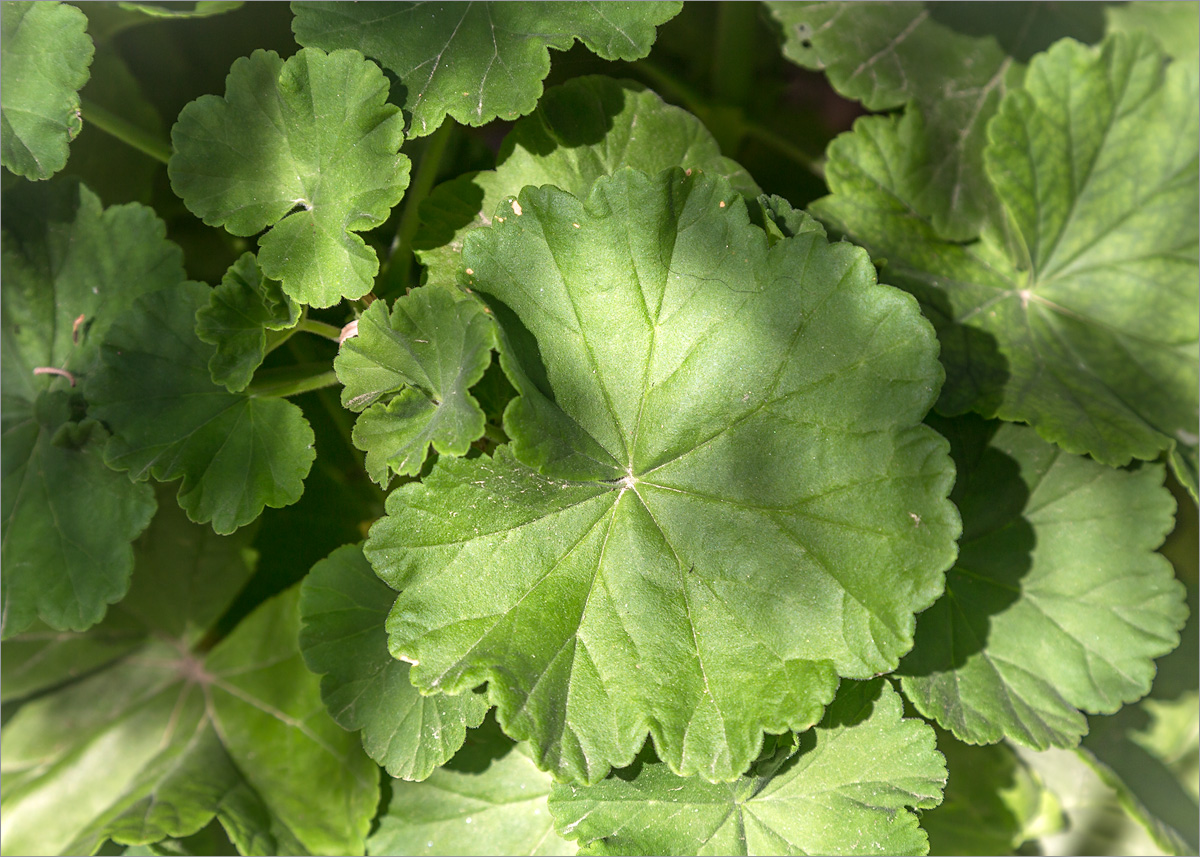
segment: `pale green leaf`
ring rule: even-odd
[[[442,289],[422,288],[396,300],[389,316],[385,303],[376,300],[358,320],[357,334],[343,342],[333,366],[343,386],[342,404],[353,411],[363,411],[352,432],[355,445],[366,452],[366,469],[371,478],[385,487],[393,474],[416,475],[421,471],[431,446],[440,454],[462,456],[485,431],[485,415],[469,389],[483,377],[497,343],[495,326],[488,310],[476,300]]]
[[[1108,24],[1109,32],[1146,32],[1157,40],[1169,56],[1176,59],[1195,60],[1200,54],[1200,4],[1192,0],[1170,0],[1140,0],[1140,2],[1119,4],[1113,3],[1105,4],[1104,11]]]
[[[501,361],[521,396],[505,410],[505,433],[515,441],[491,458],[440,460],[422,484],[403,485],[389,497],[387,517],[373,527],[365,552],[380,576],[400,593],[389,619],[390,651],[413,663],[412,679],[421,690],[462,693],[486,681],[506,733],[533,742],[538,763],[562,778],[598,781],[612,765],[629,765],[648,732],[671,769],[720,781],[736,778],[759,752],[763,733],[806,728],[818,719],[840,676],[865,677],[891,669],[910,645],[914,614],[938,596],[959,529],[957,513],[945,498],[953,474],[944,440],[918,422],[936,397],[940,377],[931,330],[907,295],[876,283],[864,253],[811,232],[770,246],[726,181],[676,169],[654,177],[624,169],[597,182],[586,204],[555,188],[527,188],[491,226],[472,233],[464,253],[471,284],[495,310],[502,333]]]
[[[69,145],[82,127],[78,92],[88,80],[94,46],[86,31],[87,19],[76,7],[56,2],[20,2],[4,0],[0,39],[0,75],[4,80],[0,102],[0,161],[12,172],[32,180],[46,179],[66,165]]]
[[[718,144],[702,123],[695,117],[635,83],[597,76],[584,76],[547,90],[533,114],[518,121],[501,145],[495,170],[464,175],[438,186],[421,205],[421,222],[413,243],[417,256],[426,267],[431,284],[452,283],[461,268],[461,255],[466,236],[473,229],[490,224],[497,207],[507,198],[517,196],[523,187],[551,184],[580,198],[586,198],[597,179],[628,166],[651,174],[676,166],[723,175],[745,196],[754,197],[760,192],[752,178],[735,162],[722,156]]]
[[[259,262],[266,277],[281,281],[285,292],[298,302],[323,307],[367,294],[380,265],[375,253],[356,233],[382,224],[408,185],[409,160],[397,151],[404,140],[399,109],[387,103],[388,83],[379,68],[356,52],[306,49],[285,61],[272,51],[258,51],[234,63],[227,79],[225,96],[205,95],[183,108],[171,134],[174,151],[168,166],[172,187],[192,212],[210,225],[223,226],[234,235],[249,236],[271,227],[260,240]]]
[[[104,421],[114,432],[105,451],[106,463],[140,481],[152,475],[158,481],[182,480],[177,499],[193,521],[210,522],[218,533],[228,533],[258,517],[264,506],[281,507],[297,501],[303,490],[303,480],[315,457],[313,433],[299,408],[283,400],[231,393],[212,382],[208,366],[215,349],[197,339],[193,330],[196,311],[207,303],[211,291],[201,284],[188,283],[145,296],[113,324],[103,346],[99,371],[87,380],[86,391],[95,417]]]
[[[1046,444],[1028,427],[963,418],[933,423],[950,437],[959,475],[953,497],[962,514],[964,531],[958,563],[947,576],[946,595],[919,617],[914,651],[900,664],[904,692],[919,710],[968,743],[990,743],[1005,738],[1039,749],[1076,745],[1088,728],[1081,710],[1107,714],[1147,693],[1155,673],[1153,660],[1175,648],[1187,613],[1183,591],[1165,558],[1154,552],[1173,525],[1174,500],[1163,486],[1163,467],[1149,464],[1132,471],[1114,470]]]
[[[557,836],[546,803],[553,779],[537,769],[524,745],[514,745],[489,718],[481,728],[469,731],[463,748],[446,764],[421,783],[399,782],[392,783],[392,799],[367,843],[369,855],[491,855],[495,854],[574,855],[576,845]]]
[[[781,746],[779,751],[730,784],[712,784],[698,778],[679,778],[646,750],[631,769],[614,773],[595,786],[554,785],[549,803],[561,833],[579,839],[584,853],[612,855],[666,854],[687,855],[924,854],[928,843],[912,809],[937,806],[946,780],[946,769],[931,727],[919,720],[902,718],[901,698],[884,680],[845,683],[818,726]]]
[[[286,330],[295,326],[299,318],[299,307],[282,289],[278,282],[264,277],[253,254],[245,252],[229,269],[218,286],[211,292],[207,305],[198,310],[196,317],[196,334],[202,341],[217,346],[208,363],[214,383],[225,385],[232,393],[246,389],[267,351],[268,331]]]
[[[578,40],[605,60],[636,60],[648,55],[658,26],[673,18],[683,6],[678,2],[555,2],[521,3],[377,2],[363,5],[332,2],[294,2],[293,29],[300,44],[326,49],[353,48],[376,60],[397,75],[404,87],[404,108],[411,116],[409,135],[417,137],[432,133],[449,116],[466,125],[483,125],[496,118],[512,120],[533,110],[542,94],[542,82],[550,68],[549,49],[567,50]]]
[[[1114,467],[1135,458],[1154,458],[1177,441],[1193,443],[1197,433],[1198,384],[1197,333],[1200,328],[1197,270],[1197,79],[1177,64],[1170,67],[1146,39],[1111,38],[1096,50],[1066,40],[1032,61],[1025,90],[1011,91],[989,128],[988,171],[1011,225],[968,245],[942,243],[910,203],[918,183],[914,170],[928,144],[918,119],[867,118],[831,146],[827,174],[833,194],[813,204],[813,212],[887,260],[884,278],[915,293],[938,328],[948,380],[938,409],[952,414],[968,409],[1034,425],[1040,434],[1071,452],[1085,452]]]
[[[488,709],[485,697],[478,694],[421,696],[409,681],[409,665],[388,655],[385,619],[396,594],[376,577],[358,545],[346,545],[315,565],[302,585],[300,647],[309,669],[322,675],[321,694],[327,708],[338,724],[349,730],[362,730],[363,749],[394,777],[422,781],[460,749],[467,729],[480,725]]]

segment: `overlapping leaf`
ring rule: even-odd
[[[1027,427],[962,418],[937,424],[951,437],[959,475],[953,496],[963,515],[964,532],[958,563],[947,577],[947,594],[919,618],[915,649],[901,664],[904,692],[920,710],[963,740],[977,744],[1006,738],[1038,749],[1075,745],[1088,728],[1081,710],[1107,714],[1147,693],[1155,673],[1152,659],[1174,649],[1187,613],[1182,590],[1165,558],[1154,552],[1173,525],[1174,500],[1162,486],[1163,467],[1151,464],[1131,472],[1110,469],[1086,458],[1069,455],[1041,440]]]
[[[272,227],[260,240],[259,263],[266,276],[282,282],[284,291],[298,302],[323,307],[368,293],[379,265],[375,252],[355,233],[380,225],[408,186],[409,160],[398,152],[403,139],[403,121],[398,108],[387,103],[388,84],[379,68],[356,52],[306,49],[285,61],[272,51],[259,51],[232,64],[224,98],[207,94],[183,108],[171,134],[175,151],[168,166],[172,186],[191,211],[210,225],[221,225],[235,235],[249,236]]]
[[[599,178],[627,166],[652,174],[674,166],[696,169],[727,177],[737,191],[750,198],[760,192],[753,180],[736,162],[722,156],[716,140],[696,117],[663,101],[656,94],[632,82],[591,75],[573,79],[546,92],[532,115],[517,122],[500,147],[497,170],[464,175],[437,187],[421,207],[421,222],[414,241],[415,253],[428,270],[430,283],[453,282],[461,266],[461,254],[466,235],[473,229],[487,225],[504,199],[517,196],[523,187],[550,184],[584,199]]]
[[[195,522],[211,522],[217,533],[228,533],[258,517],[264,506],[281,507],[297,501],[303,490],[303,480],[314,460],[313,433],[299,408],[283,400],[233,393],[213,383],[208,366],[215,349],[199,340],[193,330],[197,310],[208,304],[210,290],[201,284],[188,283],[144,296],[112,325],[102,350],[100,370],[87,382],[86,391],[95,417],[105,422],[113,433],[105,452],[106,463],[140,481],[152,476],[159,481],[182,480],[177,500]]]
[[[253,254],[246,253],[236,261],[210,295],[208,303],[196,313],[196,334],[203,341],[217,347],[208,364],[214,383],[225,385],[231,392],[239,392],[245,389],[267,352],[268,332],[293,328],[299,319],[299,307],[281,288],[279,283],[264,277]]]
[[[86,31],[87,19],[77,8],[63,3],[38,3],[7,0],[3,3],[2,30],[0,42],[0,74],[5,80],[0,101],[0,160],[7,169],[28,179],[47,179],[67,163],[69,142],[78,134],[82,126],[78,92],[88,80],[94,46]]]
[[[151,491],[106,468],[101,458],[106,432],[87,416],[77,381],[92,369],[101,339],[114,319],[145,291],[177,285],[184,277],[180,249],[165,239],[165,225],[146,207],[134,204],[103,209],[95,195],[75,181],[56,180],[47,184],[24,185],[4,195],[2,323],[0,338],[3,355],[3,635],[20,632],[39,616],[54,628],[81,630],[100,620],[107,606],[125,594],[132,566],[131,540],[146,527],[156,505]]]
[[[524,190],[507,215],[469,237],[465,254],[471,283],[493,307],[502,330],[502,363],[521,395],[505,412],[505,430],[515,443],[490,458],[440,460],[423,483],[403,486],[389,497],[388,516],[373,528],[365,552],[380,576],[400,593],[388,622],[391,653],[415,664],[411,674],[418,688],[460,693],[486,681],[506,733],[533,742],[538,762],[561,777],[597,781],[613,765],[630,764],[648,729],[671,769],[720,781],[736,778],[758,753],[763,733],[805,728],[818,720],[841,675],[864,676],[892,668],[911,642],[912,615],[939,595],[958,531],[957,513],[945,498],[953,473],[943,440],[918,422],[936,396],[940,376],[930,328],[904,293],[876,285],[865,254],[813,231],[770,247],[726,181],[676,170],[653,177],[627,169],[597,183],[586,204],[554,187]]]
[[[300,648],[310,669],[322,675],[321,694],[326,706],[336,721],[348,730],[361,730],[364,750],[394,777],[422,781],[461,747],[467,729],[480,725],[488,709],[484,696],[478,694],[421,696],[409,680],[409,664],[394,659],[388,654],[385,620],[395,594],[375,576],[359,545],[345,545],[313,567],[302,587]]]
[[[632,767],[590,787],[554,785],[549,803],[561,833],[578,839],[588,854],[741,854],[923,854],[928,843],[912,809],[937,806],[946,780],[945,760],[935,749],[933,729],[919,720],[903,719],[900,696],[883,680],[866,683],[847,683],[839,692],[819,726],[790,740],[781,741],[778,749],[730,784],[712,784],[697,778],[680,779],[647,750]]]
[[[512,3],[497,2],[453,3],[381,2],[366,4],[327,2],[293,2],[293,29],[300,44],[326,49],[349,48],[363,52],[396,74],[405,88],[404,105],[411,118],[409,134],[415,138],[434,132],[448,115],[466,125],[482,125],[496,118],[514,119],[533,110],[542,94],[542,83],[550,68],[549,49],[568,50],[577,40],[606,60],[634,60],[647,56],[654,41],[656,27],[676,16],[682,7],[680,2],[566,2]]]
[[[1133,457],[1152,458],[1177,444],[1196,445],[1198,396],[1197,191],[1197,80],[1179,65],[1168,66],[1147,39],[1112,38],[1096,50],[1066,40],[1032,62],[1025,89],[1010,92],[989,128],[988,173],[1012,225],[965,246],[941,241],[911,203],[918,184],[915,170],[928,144],[917,117],[864,119],[832,145],[827,173],[833,194],[814,204],[813,211],[886,260],[885,278],[914,292],[938,328],[948,378],[939,409],[952,414],[968,409],[1033,424],[1041,435],[1072,452],[1087,452],[1108,465],[1122,465]]]
[[[4,853],[92,853],[107,837],[121,843],[151,843],[195,833],[216,816],[243,853],[359,853],[378,797],[377,769],[362,753],[358,740],[330,720],[320,703],[317,679],[304,668],[296,643],[299,628],[298,593],[294,590],[259,607],[206,656],[189,651],[188,641],[222,612],[251,572],[241,557],[246,538],[223,539],[191,524],[177,510],[157,519],[139,553],[133,593],[105,624],[80,637],[105,634],[105,626],[120,617],[139,627],[145,642],[109,666],[24,705],[5,725],[2,741]],[[178,597],[182,580],[205,589],[206,598],[194,602]]]
[[[342,403],[351,410],[362,412],[352,432],[355,445],[366,452],[366,472],[377,482],[385,487],[393,474],[416,475],[421,471],[431,446],[439,453],[462,456],[485,431],[485,414],[468,390],[483,377],[497,343],[495,324],[488,312],[478,301],[445,289],[422,288],[396,300],[390,316],[383,301],[374,302],[358,320],[357,335],[344,341],[333,366],[343,386]]]
[[[481,728],[471,730],[462,749],[451,761],[422,783],[393,782],[392,799],[367,843],[368,855],[421,854],[488,855],[495,854],[574,855],[575,843],[562,839],[555,831],[552,817],[546,806],[553,779],[536,767],[524,745],[515,745],[488,719]]]

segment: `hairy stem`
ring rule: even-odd
[[[309,363],[305,364],[259,370],[246,391],[251,397],[262,398],[281,398],[296,395],[331,386],[338,383],[336,375],[327,363]]]
[[[412,242],[419,224],[419,207],[432,188],[437,176],[455,127],[454,121],[447,117],[441,126],[430,136],[422,153],[406,196],[399,226],[390,247],[385,276],[384,291],[390,294],[402,294],[410,287],[414,260]]]
[[[164,164],[168,163],[172,151],[170,145],[149,132],[136,126],[87,99],[81,99],[81,106],[84,119],[103,131],[156,160]]]

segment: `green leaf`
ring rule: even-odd
[[[155,509],[153,492],[108,469],[102,461],[105,430],[85,415],[86,405],[73,383],[93,366],[101,339],[114,318],[145,291],[178,284],[184,277],[180,249],[165,239],[165,225],[146,207],[134,204],[103,209],[95,195],[76,181],[57,180],[42,185],[24,184],[5,194],[2,245],[4,280],[0,342],[2,348],[3,474],[3,636],[20,632],[38,617],[56,629],[82,630],[100,620],[108,606],[126,594],[133,558],[129,542],[146,527]]]
[[[422,781],[454,755],[462,744],[467,729],[480,725],[489,707],[480,694],[421,696],[409,681],[409,664],[392,659],[387,650],[386,615],[396,595],[375,576],[359,545],[345,545],[315,565],[302,585],[300,647],[309,668],[322,676],[321,695],[329,712],[345,730],[362,730],[363,749],[394,777]]]
[[[929,837],[931,855],[1016,854],[1019,847],[1043,835],[1057,833],[1062,829],[1063,819],[1058,801],[1041,780],[1007,745],[972,746],[958,741],[947,733],[939,732],[938,748],[946,758],[948,777],[943,803],[921,814],[921,825]]]
[[[94,415],[114,431],[105,452],[105,462],[141,481],[151,475],[160,482],[183,478],[177,499],[194,522],[211,522],[216,533],[228,533],[257,518],[264,506],[281,507],[297,501],[303,490],[303,481],[315,457],[313,432],[297,406],[281,400],[230,393],[212,382],[208,366],[215,349],[199,341],[192,330],[196,312],[208,302],[210,289],[197,282],[146,295],[112,325],[102,350],[100,368],[85,387]]]
[[[833,194],[813,204],[813,212],[887,260],[886,279],[915,293],[938,328],[948,378],[938,410],[953,414],[972,408],[988,416],[1032,423],[1041,435],[1071,452],[1087,452],[1105,464],[1120,466],[1135,458],[1154,458],[1177,441],[1197,436],[1198,383],[1197,188],[1197,80],[1180,65],[1168,66],[1146,39],[1113,38],[1096,50],[1066,40],[1034,60],[1027,76],[1028,89],[1010,92],[990,128],[986,158],[991,179],[1011,224],[969,245],[943,243],[914,211],[910,200],[918,182],[913,167],[928,143],[916,117],[864,119],[831,146],[827,174]]]
[[[647,56],[656,36],[655,28],[674,17],[683,6],[678,2],[604,3],[542,2],[536,4],[492,2],[466,4],[394,2],[363,4],[328,2],[293,2],[293,28],[298,43],[330,50],[349,47],[373,58],[398,76],[405,89],[404,107],[411,116],[409,135],[417,138],[434,132],[448,115],[463,124],[477,126],[498,118],[512,120],[533,110],[542,94],[542,83],[550,68],[549,48],[566,51],[578,40],[603,59],[632,61]]]
[[[60,3],[39,3],[5,0],[3,6],[0,60],[0,74],[5,80],[0,106],[0,162],[12,172],[31,180],[46,179],[65,166],[68,156],[68,144],[79,132],[82,125],[78,92],[88,80],[94,46],[86,31],[87,19],[79,9]]]
[[[557,836],[546,803],[553,779],[537,769],[524,745],[514,745],[489,718],[481,728],[469,731],[463,749],[422,783],[394,782],[387,811],[380,816],[379,824],[366,843],[368,855],[413,854],[489,855],[493,854],[574,855],[574,844]]]
[[[397,300],[389,317],[384,301],[375,301],[358,320],[357,335],[343,342],[333,366],[343,386],[342,405],[354,411],[363,411],[352,432],[355,445],[366,452],[366,470],[373,480],[386,487],[393,472],[403,475],[418,475],[432,446],[439,454],[466,455],[472,443],[485,433],[485,415],[469,389],[481,379],[491,361],[491,352],[497,345],[495,323],[480,302],[443,289],[421,288]]]
[[[389,496],[387,516],[373,527],[365,551],[380,577],[400,593],[388,622],[391,653],[413,663],[412,680],[422,691],[464,692],[486,681],[506,733],[533,742],[538,763],[559,777],[593,781],[634,759],[648,729],[671,770],[722,781],[737,777],[759,752],[763,733],[808,728],[831,698],[839,675],[863,677],[891,669],[910,644],[914,614],[938,596],[959,529],[958,515],[946,499],[953,472],[944,440],[918,422],[936,396],[940,376],[931,331],[906,294],[876,285],[865,253],[810,232],[770,247],[726,181],[676,170],[653,177],[625,169],[597,183],[586,204],[553,187],[527,188],[491,228],[474,232],[464,253],[473,285],[493,308],[502,329],[501,361],[521,396],[505,410],[505,431],[515,441],[492,458],[440,460],[423,483],[404,485]]]
[[[798,750],[787,750],[729,784],[711,784],[697,778],[680,779],[646,750],[630,770],[614,773],[594,787],[554,785],[549,803],[560,832],[577,838],[588,854],[737,854],[923,854],[928,842],[911,809],[937,806],[946,780],[946,770],[930,727],[917,719],[902,719],[901,699],[884,680],[845,684],[819,725],[798,737]]]
[[[1104,11],[1110,32],[1128,32],[1143,31],[1154,37],[1168,55],[1175,59],[1194,60],[1200,55],[1200,5],[1194,0],[1182,2],[1163,2],[1159,0],[1143,0],[1143,2],[1120,4],[1105,4]]]
[[[928,129],[930,158],[921,164],[923,180],[909,201],[915,210],[932,221],[934,231],[945,240],[965,240],[977,236],[994,201],[984,171],[982,152],[986,143],[985,128],[1007,89],[1020,83],[1023,70],[994,38],[965,35],[937,21],[928,4],[840,2],[807,3],[767,2],[772,14],[784,29],[783,54],[802,67],[823,71],[839,94],[858,101],[871,111],[883,111],[911,105],[924,116]],[[1030,4],[1019,14],[1028,18],[1036,17],[1035,4]]]
[[[0,742],[0,769],[3,775],[4,853],[91,853],[107,837],[122,843],[146,843],[191,835],[217,817],[243,853],[360,853],[378,795],[377,768],[363,755],[357,738],[346,733],[323,712],[317,678],[306,670],[296,643],[300,628],[297,590],[262,604],[207,655],[190,647],[225,609],[249,576],[248,531],[227,539],[187,522],[177,510],[164,509],[139,545],[131,595],[114,608],[105,624],[74,638],[80,643],[104,641],[121,617],[124,634],[141,636],[143,643],[110,664],[24,704],[6,723]],[[29,684],[45,687],[45,672],[60,672],[46,660],[23,664]],[[4,646],[6,673],[10,646],[28,642],[20,636]]]
[[[918,619],[915,649],[901,663],[904,692],[921,712],[969,743],[989,743],[1005,738],[1039,749],[1075,745],[1088,728],[1080,710],[1107,714],[1147,693],[1155,673],[1153,659],[1174,649],[1187,614],[1183,591],[1165,558],[1154,552],[1173,525],[1174,500],[1163,486],[1163,467],[1149,464],[1132,471],[1112,470],[1091,460],[1070,455],[1042,441],[1027,427],[962,418],[933,423],[949,436],[960,476],[952,496],[962,513],[964,530],[958,563],[947,576],[946,595]]]
[[[652,174],[676,166],[723,175],[745,196],[755,197],[760,191],[750,176],[735,162],[722,156],[718,144],[700,120],[635,83],[598,76],[587,76],[574,79],[546,91],[533,114],[518,121],[501,145],[495,170],[466,174],[437,187],[421,205],[421,220],[414,242],[415,253],[428,270],[430,283],[452,283],[462,266],[461,255],[466,236],[477,227],[490,225],[493,214],[506,198],[517,196],[523,187],[551,184],[580,198],[586,198],[597,180],[627,166]]]
[[[264,277],[253,254],[245,253],[230,268],[209,297],[208,304],[198,311],[196,317],[196,334],[202,341],[216,346],[216,350],[208,363],[213,382],[224,385],[233,393],[246,389],[267,351],[268,339],[267,331],[287,330],[295,326],[299,318],[300,308],[282,289],[279,282]]]
[[[226,96],[205,95],[183,108],[171,134],[174,151],[168,166],[172,187],[191,211],[211,226],[223,226],[234,235],[249,236],[272,227],[260,240],[259,262],[266,277],[281,281],[284,291],[298,302],[323,307],[368,293],[380,265],[375,253],[356,233],[380,225],[403,195],[409,176],[409,160],[397,152],[404,139],[399,109],[387,103],[388,84],[381,71],[356,52],[307,49],[284,61],[272,51],[258,51],[234,62],[226,82]]]

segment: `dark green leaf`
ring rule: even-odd
[[[921,711],[968,743],[989,743],[1005,738],[1036,748],[1075,745],[1088,728],[1081,711],[1110,713],[1147,693],[1155,673],[1153,660],[1176,647],[1186,614],[1183,589],[1165,558],[1154,552],[1173,524],[1174,501],[1162,485],[1163,467],[1149,464],[1134,471],[1113,470],[1045,443],[1030,428],[962,418],[934,423],[950,437],[960,477],[952,496],[962,512],[964,531],[958,563],[947,577],[947,594],[919,618],[914,650],[901,664],[904,692]]]
[[[0,161],[11,171],[32,180],[46,179],[65,166],[68,156],[68,145],[82,127],[78,92],[88,80],[94,46],[86,31],[87,19],[77,8],[61,3],[4,1],[3,6],[0,58],[0,75],[4,80],[0,105]]]
[[[280,507],[295,502],[303,491],[303,480],[315,457],[312,431],[298,407],[286,401],[230,393],[212,382],[208,366],[215,349],[197,340],[193,328],[196,311],[208,302],[210,290],[201,284],[187,283],[143,297],[112,325],[102,350],[100,371],[85,385],[93,413],[114,431],[104,455],[107,463],[141,481],[152,475],[161,482],[183,478],[177,499],[193,521],[210,522],[218,533],[228,533],[256,518],[265,506]]]
[[[325,52],[308,48],[285,61],[272,51],[258,51],[233,63],[223,98],[208,94],[184,107],[171,133],[175,151],[168,166],[172,187],[194,214],[239,236],[250,236],[272,226],[260,240],[259,263],[266,276],[281,281],[285,292],[298,302],[323,307],[368,293],[380,265],[374,251],[355,233],[381,225],[408,185],[409,160],[397,152],[404,139],[399,109],[387,103],[388,84],[381,71],[355,51]]]
[[[579,839],[585,853],[612,855],[665,854],[795,855],[816,854],[923,854],[928,843],[911,809],[937,806],[947,777],[944,759],[936,750],[932,729],[920,720],[902,718],[901,699],[884,680],[845,684],[819,725],[799,737],[799,750],[782,749],[779,757],[726,784],[712,784],[698,778],[679,778],[647,750],[629,770],[617,772],[590,788],[555,784],[549,802],[560,833]]]
[[[421,696],[409,681],[409,664],[393,659],[387,651],[386,616],[396,594],[375,576],[359,545],[343,546],[314,567],[302,585],[300,648],[310,669],[322,675],[321,696],[334,719],[347,730],[361,730],[365,751],[394,777],[422,781],[452,756],[462,744],[467,729],[479,725],[488,710],[485,696],[478,694]]]
[[[577,39],[604,59],[629,61],[647,56],[655,38],[655,28],[679,13],[682,2],[631,2],[448,3],[380,2],[360,5],[335,2],[295,2],[293,27],[299,44],[326,49],[351,48],[375,59],[398,76],[405,89],[404,106],[411,116],[410,137],[431,134],[449,116],[466,125],[482,125],[496,118],[514,119],[535,109],[550,65],[549,49],[568,50]]]
[[[805,728],[817,721],[840,675],[864,677],[891,669],[911,643],[913,615],[939,595],[958,532],[958,515],[946,499],[952,471],[944,440],[917,423],[936,396],[940,375],[931,330],[904,293],[876,285],[865,253],[810,232],[770,247],[726,181],[676,170],[653,177],[625,169],[597,183],[586,204],[555,188],[525,189],[491,228],[474,232],[464,253],[472,284],[494,308],[503,331],[501,361],[521,395],[505,412],[505,430],[515,443],[490,459],[440,460],[422,484],[404,485],[389,497],[387,517],[373,528],[365,552],[380,576],[401,593],[388,621],[391,652],[413,663],[412,679],[421,690],[460,693],[486,681],[506,733],[533,742],[538,762],[561,777],[597,781],[613,765],[629,765],[650,730],[661,757],[676,771],[722,781],[737,777],[759,752],[763,733]]]
[[[299,307],[282,289],[279,282],[264,277],[253,254],[245,253],[231,267],[209,297],[208,304],[199,310],[196,317],[196,334],[203,341],[217,347],[208,364],[214,383],[225,385],[231,392],[239,392],[245,389],[266,354],[268,341],[267,332],[293,328],[299,319]]]

